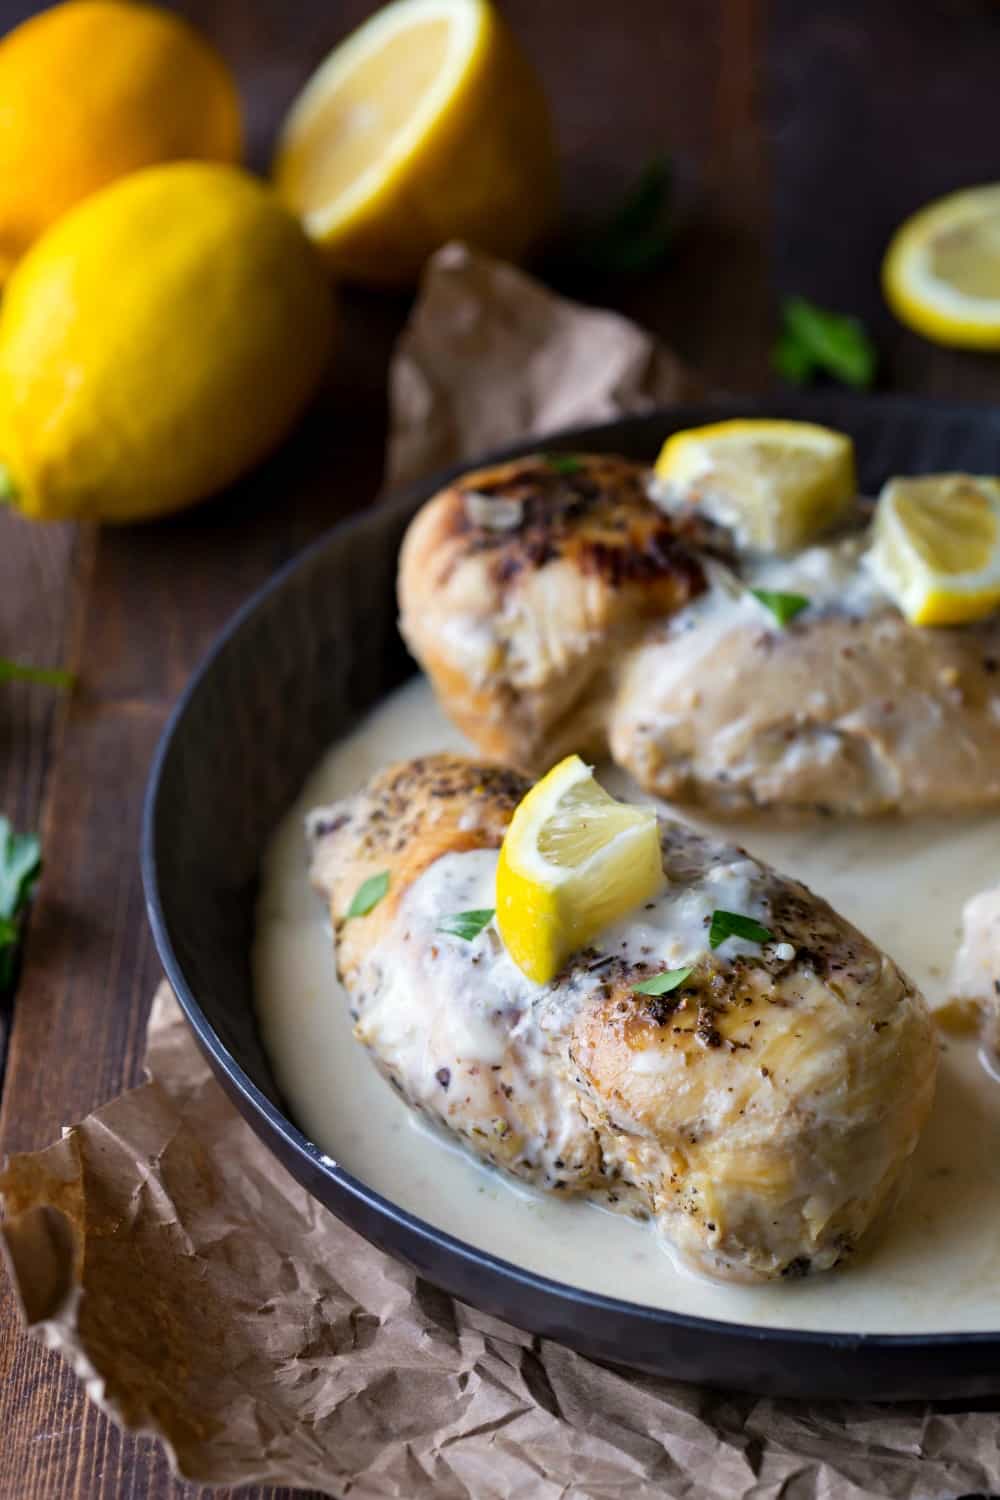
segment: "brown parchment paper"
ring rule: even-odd
[[[921,1500],[1000,1490],[1000,1418],[991,1410],[796,1404],[721,1394],[609,1369],[454,1302],[369,1246],[297,1187],[231,1107],[202,1059],[166,985],[155,996],[148,1032],[149,1083],[105,1105],[45,1150],[11,1159],[0,1178],[5,1217],[0,1234],[28,1329],[70,1362],[93,1400],[122,1426],[158,1435],[181,1475],[210,1484],[269,1481],[347,1496],[431,1500],[864,1500],[869,1496]],[[555,299],[522,273],[450,246],[433,260],[393,368],[390,470],[397,479],[516,436],[689,393],[689,378],[673,359],[627,322]]]

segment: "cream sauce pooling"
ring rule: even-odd
[[[538,1272],[594,1291],[694,1314],[764,1325],[838,1330],[915,1332],[1000,1329],[1000,1085],[979,1066],[974,1043],[946,1041],[935,1109],[914,1162],[910,1186],[888,1230],[855,1265],[825,1276],[762,1287],[729,1286],[701,1280],[675,1267],[651,1229],[588,1203],[535,1192],[483,1167],[427,1128],[394,1094],[352,1037],[346,998],[337,984],[326,915],[308,883],[303,822],[307,811],[352,792],[388,761],[442,748],[468,748],[436,708],[427,685],[420,679],[390,698],[321,763],[277,832],[264,865],[254,961],[260,1028],[280,1085],[300,1125],[323,1151],[398,1204],[460,1238]],[[749,844],[755,854],[812,886],[898,958],[934,1004],[946,998],[946,976],[959,937],[962,905],[974,892],[996,882],[1000,818],[781,828],[696,824],[719,837]],[[605,768],[601,780],[620,795],[646,801],[620,771]]]

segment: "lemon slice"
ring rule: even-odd
[[[893,237],[881,268],[884,291],[891,308],[904,323],[931,340],[948,345],[986,349],[1000,349],[1000,183],[953,193],[927,206],[905,222]]]
[[[501,848],[496,879],[496,922],[505,946],[519,968],[536,983],[548,983],[572,953],[587,945],[601,930],[656,894],[665,882],[655,811],[617,802],[594,779],[591,769],[575,754],[560,762],[529,791],[516,809]]]
[[[273,170],[276,186],[337,273],[360,280],[392,284],[413,280],[427,256],[447,239],[463,239],[515,260],[538,238],[553,216],[555,192],[554,150],[546,103],[537,77],[489,0],[397,0],[377,13],[331,53],[304,89],[284,122]]]
[[[878,500],[869,562],[877,578],[909,621],[925,626],[959,624],[980,620],[1000,607],[1000,479],[959,474],[943,474],[889,481]]]
[[[726,421],[676,433],[665,442],[655,466],[656,481],[664,504],[696,504],[714,519],[732,529],[739,545],[761,551],[784,552],[800,547],[849,511],[857,494],[853,446],[848,436],[815,424],[781,420],[749,419]]]

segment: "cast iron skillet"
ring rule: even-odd
[[[236,1106],[293,1176],[342,1220],[441,1288],[526,1330],[565,1342],[594,1357],[685,1380],[764,1394],[818,1398],[970,1398],[1000,1392],[1000,1330],[946,1335],[861,1336],[752,1327],[671,1313],[587,1292],[532,1274],[448,1235],[397,1207],[321,1154],[284,1110],[255,1029],[249,964],[258,868],[266,840],[324,749],[413,671],[395,628],[394,574],[399,541],[414,510],[464,465],[421,483],[340,527],[277,574],[238,614],[208,653],[173,714],[155,756],[145,806],[142,865],[149,914],[160,958],[201,1047]],[[857,443],[863,491],[873,494],[888,473],[954,469],[1000,474],[1000,413],[989,408],[898,398],[859,398],[833,394],[776,401],[742,401],[678,407],[517,445],[489,460],[543,448],[611,451],[651,460],[670,431],[728,415],[757,414],[819,420],[852,433]]]

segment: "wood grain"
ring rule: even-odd
[[[678,184],[677,231],[672,261],[653,276],[582,288],[654,327],[714,383],[736,391],[766,385],[775,295],[796,291],[869,318],[883,348],[883,379],[899,388],[1000,397],[1000,362],[935,351],[893,325],[877,294],[877,265],[884,241],[899,216],[936,191],[996,173],[993,148],[1000,9],[984,0],[938,0],[921,8],[898,0],[685,0],[633,0],[624,8],[593,0],[510,0],[505,9],[542,73],[553,104],[565,176],[566,235],[613,204],[644,162],[665,149],[673,158]],[[82,687],[64,704],[34,688],[6,693],[0,731],[0,803],[28,827],[40,818],[48,855],[17,1001],[0,1112],[0,1151],[32,1148],[139,1076],[146,1011],[158,972],[143,912],[135,852],[147,762],[171,704],[219,625],[272,570],[340,516],[372,501],[381,475],[386,357],[407,310],[407,299],[355,293],[343,299],[341,350],[328,386],[295,438],[250,480],[197,513],[148,528],[75,536],[72,530],[37,531],[0,515],[0,651],[77,664]],[[88,1404],[61,1363],[20,1334],[5,1282],[0,1297],[0,1500],[134,1500],[148,1496],[193,1500],[196,1488],[172,1481],[163,1453],[148,1440],[122,1437]],[[236,69],[247,102],[252,159],[263,166],[283,107],[332,42],[373,8],[366,0],[290,7],[285,0],[192,0],[182,8],[217,40]],[[36,7],[0,0],[0,27]]]

